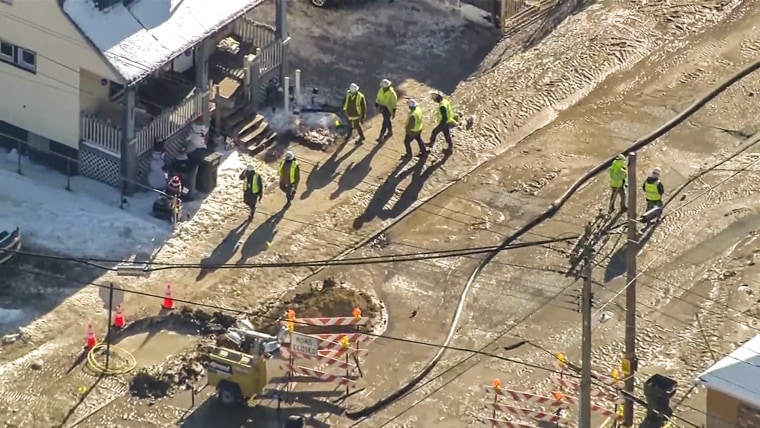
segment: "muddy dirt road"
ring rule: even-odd
[[[245,214],[233,201],[208,214],[218,218],[216,230],[198,230],[190,221],[183,234],[168,243],[162,260],[196,263],[212,253],[232,261],[283,262],[334,256],[403,213],[416,202],[461,176],[475,164],[504,153],[388,231],[385,244],[360,250],[357,255],[478,246],[496,242],[547,205],[579,174],[673,115],[710,84],[757,56],[756,2],[624,2],[611,0],[556,9],[548,18],[564,22],[550,34],[551,25],[542,20],[505,41],[485,57],[483,70],[457,88],[453,101],[476,117],[474,130],[456,132],[457,150],[449,159],[438,153],[417,164],[397,169],[401,146],[398,136],[383,146],[343,147],[325,155],[296,149],[312,188],[284,213],[280,194],[267,195],[255,225],[243,231],[237,228]],[[419,98],[428,113],[434,108],[424,95],[431,88],[450,90],[473,69],[452,67],[449,58],[479,62],[489,41],[484,32],[433,6],[401,11],[373,2],[369,11],[322,12],[294,4],[293,33],[306,39],[294,50],[307,79],[329,65],[329,78],[319,77],[320,85],[338,94],[353,80],[367,88],[387,74],[399,81],[401,91]],[[490,265],[473,290],[455,345],[479,348],[509,327],[518,326],[494,344],[494,349],[525,339],[547,349],[576,357],[578,316],[573,303],[555,296],[575,287],[552,271],[565,263],[557,247],[508,252]],[[441,341],[463,282],[476,260],[452,260],[328,271],[354,285],[370,288],[386,302],[391,319],[388,335],[432,342]],[[46,426],[60,420],[80,401],[69,417],[69,423],[124,391],[124,384],[113,378],[83,399],[78,388],[93,384],[93,378],[66,372],[81,341],[74,335],[51,342],[31,356],[3,365],[3,400],[8,403],[36,402],[41,405],[23,411],[9,404],[3,419],[30,426]],[[367,426],[462,426],[472,422],[480,407],[481,386],[497,376],[517,387],[546,390],[545,374],[505,363],[472,359],[461,367],[475,367],[459,377],[456,368],[363,424]],[[739,130],[749,127],[756,112],[746,105],[754,81],[737,86],[695,118],[641,154],[642,173],[659,164],[668,189],[733,149],[739,139],[714,127]],[[198,278],[198,270],[160,272],[147,281],[130,281],[127,286],[161,295],[164,281],[172,281],[176,297],[244,309],[289,290],[309,273],[307,269],[280,268],[263,270],[219,270]],[[722,210],[753,187],[747,177],[729,182],[739,190],[716,190],[666,220],[650,241],[640,264],[655,260],[648,274],[674,279],[678,274],[657,269],[708,236],[707,221],[714,231],[744,213],[741,209],[725,217]],[[377,340],[367,363],[367,390],[350,400],[349,407],[369,403],[400,384],[435,352],[435,348]],[[82,426],[173,426],[187,407],[187,395],[150,405],[122,398]],[[81,319],[98,313],[97,290],[85,289],[29,328],[32,343],[40,346],[66,329],[81,328]],[[604,179],[582,191],[566,210],[525,239],[576,233],[602,203]],[[277,426],[277,418],[265,406],[254,414],[226,414],[204,404],[186,426],[202,426],[228,418],[237,425]],[[612,362],[619,346],[619,315],[600,328],[596,360],[601,367]],[[312,426],[349,426],[349,422],[330,415],[336,408],[295,405],[286,412],[313,414]],[[128,319],[157,313],[158,301],[134,298],[127,308]],[[677,293],[673,287],[643,295],[642,303],[660,311]],[[238,186],[231,171],[212,198],[236,199]],[[523,347],[507,355],[545,365],[545,354]],[[437,373],[459,362],[464,356],[449,352]],[[600,280],[607,285],[597,294],[620,287],[620,279]],[[28,367],[35,358],[47,363],[31,377]],[[376,118],[370,121],[369,137],[379,128]],[[552,120],[553,125],[520,141]],[[680,366],[674,370],[688,378],[689,372]],[[667,256],[656,256],[658,248],[666,248]],[[717,184],[720,174],[704,179]],[[55,401],[39,400],[55,393]]]

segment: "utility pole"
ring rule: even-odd
[[[591,428],[591,343],[592,327],[591,323],[592,313],[592,263],[593,253],[589,253],[583,268],[583,277],[582,300],[581,304],[582,310],[582,358],[580,406],[580,419],[579,428]]]
[[[627,252],[626,301],[625,353],[622,365],[622,369],[625,380],[625,391],[629,393],[624,400],[624,414],[623,427],[633,427],[633,401],[631,397],[634,392],[635,382],[634,376],[638,363],[635,350],[636,342],[636,284],[637,274],[638,236],[636,212],[637,195],[636,166],[636,153],[631,151],[628,155],[627,173],[628,193]]]

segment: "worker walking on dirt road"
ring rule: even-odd
[[[380,143],[388,139],[392,136],[392,120],[395,116],[397,105],[397,95],[389,80],[387,79],[383,79],[380,84],[380,88],[377,93],[375,106],[376,110],[379,110],[382,116],[382,127],[377,142]]]
[[[664,194],[664,187],[660,181],[660,168],[656,167],[645,181],[642,187],[645,194],[647,204],[646,213],[656,207],[663,208],[663,203],[662,199]],[[657,216],[659,219],[661,212]]]
[[[243,198],[245,203],[248,207],[250,212],[249,211],[248,221],[252,220],[254,216],[256,208],[258,202],[260,202],[263,196],[263,182],[260,175],[257,173],[252,165],[248,165],[245,170],[241,173],[239,177],[243,182]]]
[[[613,212],[615,209],[615,201],[619,195],[620,200],[620,211],[623,212],[627,210],[626,203],[625,183],[627,176],[627,161],[625,155],[622,154],[618,154],[609,169],[611,193],[609,204],[609,212]]]
[[[287,151],[278,168],[279,184],[280,189],[286,194],[287,201],[286,206],[290,205],[296,194],[297,188],[300,181],[300,168],[293,152],[291,151]]]
[[[453,150],[453,143],[450,131],[451,127],[456,124],[456,122],[450,101],[439,92],[436,91],[431,93],[433,100],[438,103],[437,120],[437,125],[432,131],[429,144],[432,149],[439,134],[443,133],[448,147],[443,151],[450,154]]]
[[[348,131],[346,137],[346,141],[350,141],[354,129],[358,131],[359,137],[357,143],[362,143],[365,139],[362,127],[362,124],[366,118],[367,108],[366,100],[364,94],[359,91],[359,86],[353,82],[349,88],[343,106],[343,110],[348,118]]]
[[[404,142],[406,151],[402,158],[403,159],[408,159],[412,157],[411,142],[416,141],[420,149],[418,156],[422,157],[427,154],[428,151],[421,137],[421,135],[423,128],[423,116],[422,111],[417,102],[413,99],[408,101],[409,110],[409,116],[406,125],[406,132]]]

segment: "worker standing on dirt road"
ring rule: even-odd
[[[362,124],[366,118],[367,108],[366,99],[363,93],[359,92],[359,87],[356,83],[351,83],[343,105],[343,110],[348,118],[348,131],[346,137],[346,141],[350,141],[354,129],[356,129],[359,135],[359,140],[356,142],[359,144],[365,140],[365,138],[362,127]]]
[[[615,201],[619,195],[620,198],[621,212],[627,211],[626,202],[625,183],[627,176],[627,161],[625,155],[622,154],[618,154],[609,169],[610,179],[611,195],[609,205],[609,212],[613,212],[615,209]]]
[[[376,98],[375,108],[380,111],[383,120],[381,130],[377,142],[380,143],[388,139],[392,136],[392,120],[395,116],[398,98],[396,93],[389,80],[387,79],[383,79],[380,84],[380,88],[378,91]]]
[[[279,187],[286,195],[287,201],[286,206],[290,205],[295,196],[300,179],[300,168],[293,152],[288,150],[278,168],[279,182]]]
[[[259,203],[263,196],[263,182],[260,175],[257,173],[252,165],[248,165],[245,170],[241,173],[239,178],[243,181],[243,196],[245,204],[247,205],[250,211],[248,218],[249,223],[253,219],[258,201]]]
[[[646,213],[656,207],[662,208],[663,206],[662,198],[664,194],[664,187],[660,181],[660,168],[656,167],[645,181],[642,188],[645,193],[646,201],[647,202]],[[661,212],[657,216],[659,219]]]
[[[453,152],[453,143],[450,131],[452,125],[456,124],[452,107],[450,101],[439,92],[433,91],[431,95],[434,101],[438,103],[437,120],[437,124],[431,133],[429,146],[432,148],[439,134],[443,133],[448,147],[443,152],[448,153]]]
[[[404,141],[406,152],[400,159],[408,159],[412,157],[411,142],[415,140],[418,144],[420,149],[419,157],[426,155],[428,151],[421,137],[423,126],[423,116],[422,111],[417,102],[413,99],[408,101],[409,110],[409,116],[406,125],[406,133]]]

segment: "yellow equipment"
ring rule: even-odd
[[[217,396],[222,404],[229,405],[244,403],[263,391],[268,382],[266,361],[263,355],[255,356],[225,348],[216,347],[209,354],[210,362],[207,368],[208,385],[216,386]]]

